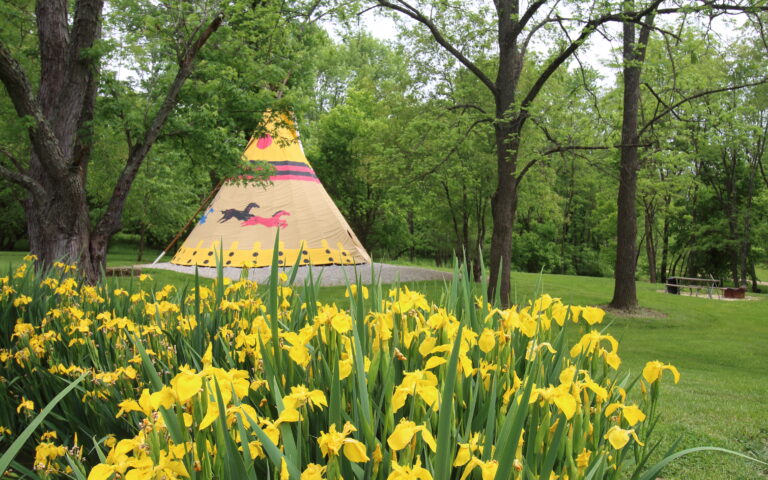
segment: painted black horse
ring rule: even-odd
[[[249,211],[253,208],[261,208],[257,203],[250,203],[242,210],[234,209],[227,209],[222,211],[222,218],[218,220],[219,223],[223,223],[233,218],[234,218],[241,222],[247,220],[253,216]]]

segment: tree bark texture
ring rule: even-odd
[[[610,305],[613,309],[632,310],[638,305],[635,282],[636,264],[637,213],[636,208],[637,186],[637,174],[639,167],[638,140],[638,124],[640,97],[640,80],[647,42],[653,20],[652,16],[646,18],[638,36],[633,22],[623,22],[623,81],[624,85],[622,129],[620,157],[620,179],[617,203],[617,242],[614,293]]]
[[[645,211],[644,220],[646,244],[646,253],[648,265],[649,279],[650,283],[657,283],[656,256],[656,248],[654,236],[655,212],[655,206],[650,202],[645,204]]]
[[[665,196],[665,204],[663,225],[662,232],[662,255],[660,269],[660,277],[662,283],[666,283],[668,272],[668,262],[670,231],[670,216],[669,209],[671,202],[671,196]]]
[[[514,222],[516,216],[518,179],[516,175],[520,136],[526,113],[522,109],[510,118],[510,110],[516,99],[517,88],[522,69],[523,58],[518,43],[518,34],[522,27],[519,21],[520,6],[518,1],[497,1],[498,25],[499,64],[495,85],[495,141],[497,160],[497,185],[491,200],[491,209],[493,221],[491,240],[488,298],[493,299],[498,291],[500,302],[503,306],[510,306],[512,240]]]
[[[517,151],[519,144],[517,135],[512,133],[512,129],[500,122],[496,127],[497,165],[498,177],[496,189],[491,201],[491,207],[493,222],[491,241],[488,293],[488,298],[494,298],[498,289],[499,298],[502,305],[506,306],[510,305],[511,279],[511,262],[513,229],[517,207],[517,191],[518,183],[515,174],[517,155]]]
[[[19,117],[32,119],[28,132],[32,150],[28,168],[14,172],[6,169],[0,170],[0,175],[26,188],[29,193],[24,203],[31,252],[37,255],[43,267],[58,261],[78,263],[89,281],[96,281],[106,264],[106,250],[110,237],[121,228],[120,220],[126,198],[138,171],[175,105],[183,83],[190,74],[198,52],[222,22],[219,15],[189,45],[179,64],[179,70],[164,99],[154,115],[142,139],[130,147],[130,153],[105,212],[92,230],[86,195],[86,178],[92,143],[91,133],[100,61],[90,53],[101,34],[103,0],[78,0],[71,10],[67,0],[39,0],[36,5],[36,20],[39,40],[40,68],[39,88],[35,95],[26,73],[5,45],[0,41],[0,80],[6,89]],[[72,21],[68,18],[70,11],[74,14]]]

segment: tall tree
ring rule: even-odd
[[[623,107],[620,156],[620,178],[617,205],[618,209],[617,224],[617,244],[614,294],[609,306],[621,309],[634,309],[637,305],[637,299],[635,279],[636,263],[637,213],[636,208],[637,186],[637,175],[639,168],[639,144],[638,124],[640,100],[640,79],[649,37],[652,29],[655,15],[652,11],[644,19],[638,33],[636,24],[627,20],[623,24],[622,50],[623,68]],[[627,2],[627,8],[634,9],[634,2]]]
[[[140,135],[134,139],[106,209],[92,226],[86,195],[86,181],[93,143],[92,126],[99,78],[104,4],[104,0],[77,0],[72,4],[65,0],[38,0],[35,9],[36,28],[39,46],[39,78],[37,92],[28,73],[5,42],[0,41],[0,78],[21,121],[26,122],[31,152],[27,163],[14,158],[15,169],[0,166],[0,175],[24,187],[28,193],[25,205],[30,249],[45,265],[59,259],[79,262],[89,279],[96,279],[105,264],[108,240],[121,226],[121,218],[126,198],[139,169],[172,111],[184,83],[191,73],[198,53],[223,22],[221,12],[206,5],[185,4],[178,7],[179,20],[199,18],[189,30],[180,29],[176,53],[177,71]]]
[[[623,25],[622,49],[623,71],[622,81],[624,86],[619,193],[617,203],[618,208],[617,225],[617,249],[613,300],[609,303],[613,308],[631,310],[637,306],[635,276],[637,265],[637,173],[640,167],[639,160],[639,150],[643,133],[669,114],[674,114],[679,107],[695,99],[727,91],[734,91],[766,82],[766,78],[750,78],[748,82],[724,87],[704,89],[670,104],[662,103],[663,107],[653,113],[653,117],[641,127],[638,125],[641,96],[640,91],[642,70],[646,56],[646,49],[651,31],[654,30],[654,21],[657,14],[674,12],[674,9],[652,9],[640,23],[639,33],[634,22],[625,21]],[[712,7],[717,11],[749,11],[749,7],[736,4],[719,4]],[[737,254],[734,253],[733,265],[737,264]],[[634,10],[634,3],[628,3],[630,10]],[[732,223],[735,231],[735,219]],[[666,36],[670,33],[662,31]]]
[[[556,11],[560,2],[534,1],[525,4],[519,0],[495,0],[491,23],[482,27],[477,24],[485,20],[485,11],[476,12],[475,6],[460,2],[423,5],[401,0],[376,0],[375,6],[397,12],[417,22],[427,28],[435,42],[478,78],[493,98],[494,107],[493,118],[496,153],[497,184],[492,199],[493,228],[491,237],[489,295],[494,295],[498,291],[502,304],[510,304],[511,261],[513,230],[517,209],[519,184],[537,158],[531,159],[519,169],[520,152],[524,139],[522,132],[529,118],[532,106],[551,76],[574,55],[577,50],[599,26],[611,21],[637,22],[656,9],[662,0],[655,0],[642,10],[618,12],[613,5],[597,2],[588,6],[574,5],[575,17],[565,18]],[[529,46],[539,32],[552,31],[548,27],[563,29],[563,37],[555,43],[542,65],[529,58]],[[481,31],[495,31],[494,48],[472,45],[464,49],[478,51],[478,59],[473,60],[460,49],[459,40],[468,41],[466,31]],[[494,56],[491,61],[485,60],[489,54]]]

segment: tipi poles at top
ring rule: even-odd
[[[155,265],[173,246],[177,242],[181,236],[193,222],[197,215],[207,207],[223,184],[225,180],[221,180],[201,204],[197,211],[191,216],[185,225],[177,234],[163,251],[159,255],[151,265]]]

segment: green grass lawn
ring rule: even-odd
[[[756,266],[756,273],[758,280],[764,282],[768,282],[768,266],[764,265],[760,266]]]
[[[665,376],[662,395],[662,417],[656,438],[664,438],[663,451],[680,437],[679,448],[710,445],[736,450],[768,461],[768,295],[754,295],[756,300],[731,302],[673,295],[659,292],[661,285],[638,281],[638,295],[641,306],[661,314],[627,318],[607,315],[610,332],[621,341],[619,353],[623,360],[623,370],[638,373],[648,360],[658,360],[678,366],[682,376],[679,386],[674,384]],[[587,305],[606,305],[612,296],[613,279],[603,278],[513,273],[512,279],[516,297],[522,302],[539,290],[561,298],[567,303]],[[768,468],[719,453],[701,453],[678,460],[663,472],[663,479],[741,479],[768,478]],[[192,284],[191,276],[167,271],[151,270],[157,284],[173,283],[179,287]],[[438,301],[443,287],[442,281],[408,284]],[[321,301],[345,304],[343,286],[323,288]],[[16,252],[0,252],[0,272],[20,261],[23,254]],[[110,256],[109,265],[123,265],[135,263],[131,252],[116,252]],[[130,279],[118,278],[111,280],[125,286]],[[144,261],[152,261],[157,252],[148,252]],[[768,269],[763,268],[759,276],[768,279]]]

